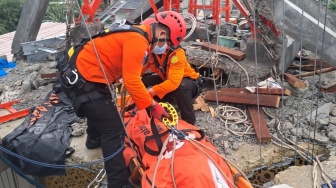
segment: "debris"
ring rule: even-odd
[[[252,105],[257,105],[259,104],[260,106],[267,107],[278,108],[280,103],[280,98],[279,96],[269,95],[258,95],[254,94],[236,93],[229,93],[217,92],[218,101],[221,102],[231,103],[235,104]],[[217,100],[215,91],[207,91],[207,92],[204,98],[205,101],[215,101]]]
[[[255,131],[256,135],[258,141],[263,143],[272,141],[271,140],[271,135],[266,122],[263,112],[261,108],[258,110],[259,109],[255,106],[248,106],[248,109],[253,126]],[[259,110],[259,114],[258,112]]]
[[[209,107],[210,113],[211,113],[211,117],[214,118],[215,116],[215,111],[213,107]]]
[[[200,111],[207,112],[209,111],[209,108],[207,104],[206,104],[201,96],[198,96],[195,101],[196,103],[196,107],[200,106],[199,107],[201,108],[197,108],[202,110]],[[194,108],[195,110],[195,105]]]
[[[58,72],[53,72],[55,73],[42,73],[40,74],[42,79],[45,79],[58,78],[59,74]]]
[[[304,81],[300,80],[295,76],[287,73],[285,73],[284,76],[286,80],[289,84],[295,88],[306,88],[306,85]]]
[[[325,92],[336,92],[336,82],[332,82],[334,83],[327,84],[329,85],[321,86],[320,91]]]
[[[275,95],[279,95],[281,96],[282,94],[286,96],[290,96],[291,95],[291,91],[287,89],[275,88],[258,88],[258,94]],[[218,91],[225,93],[229,92],[238,93],[244,93],[248,94],[252,93],[253,94],[257,94],[257,89],[254,87],[250,87],[248,88],[222,88]]]
[[[201,48],[205,50],[209,50],[209,49],[214,52],[219,51],[217,52],[222,53],[228,55],[234,59],[240,61],[244,59],[245,57],[245,53],[240,51],[234,50],[226,47],[218,46],[218,45],[205,42],[201,47]]]
[[[330,72],[336,70],[334,67],[331,67],[323,69],[310,72],[308,72],[300,74],[294,75],[296,77],[301,77],[299,76],[303,77],[310,76],[316,74],[325,73]]]
[[[16,100],[8,102],[1,104],[0,105],[0,109],[5,109],[11,113],[6,115],[0,116],[0,123],[2,123],[19,118],[25,116],[27,116],[29,114],[30,110],[29,108],[22,110],[20,110],[18,111],[13,108],[12,109],[12,105],[17,103],[21,100]]]

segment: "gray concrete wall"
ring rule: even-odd
[[[269,0],[271,1],[266,1],[271,9],[273,9],[275,20],[275,22],[281,31],[283,27],[284,29],[285,35],[288,35],[296,40],[300,43],[302,42],[303,47],[315,53],[323,59],[327,61],[331,65],[336,67],[336,14],[328,10],[326,24],[324,20],[325,16],[325,7],[321,7],[319,11],[319,3],[314,0],[286,0],[282,1],[276,0]],[[304,11],[303,16],[302,15],[302,10]],[[319,19],[319,27],[317,24]],[[324,40],[322,39],[324,34]],[[304,3],[302,7],[302,2]],[[324,26],[326,27],[324,31]]]
[[[43,19],[49,3],[49,0],[26,0],[21,15],[12,44],[12,52],[14,55],[18,54],[21,50],[21,46],[20,44],[24,42],[35,41]]]

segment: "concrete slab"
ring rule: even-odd
[[[293,187],[298,188],[303,188],[312,187],[313,184],[314,186],[314,180],[312,175],[314,170],[312,165],[308,165],[310,166],[293,166],[288,169],[284,171],[279,173],[275,178],[274,181],[276,184],[284,183]],[[329,161],[322,162],[323,168],[324,166],[324,171],[332,180],[336,180],[336,158],[332,157]],[[318,168],[316,168],[317,177],[316,182],[317,187],[318,187],[322,186],[320,185],[326,182],[321,178],[322,171]]]
[[[311,0],[304,1],[300,0],[286,0],[282,1],[276,0],[270,1],[265,1],[273,11],[274,16],[274,20],[280,30],[284,29],[284,33],[290,36],[301,43],[302,42],[303,47],[315,53],[323,59],[327,61],[331,66],[336,67],[336,45],[336,14],[330,11],[326,11],[325,7],[322,6],[320,7],[319,1]]]

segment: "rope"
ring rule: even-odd
[[[19,175],[30,183],[36,187],[34,188],[43,188],[45,187],[30,177],[26,175],[19,169],[14,165],[4,156],[0,153],[0,159],[3,161],[12,169]],[[9,178],[8,176],[7,179]],[[1,145],[0,147],[1,149]],[[2,182],[4,182],[3,180]]]
[[[243,176],[246,181],[249,181],[247,177],[244,172],[239,169],[238,166],[237,167],[234,163],[224,156],[219,154],[219,153],[213,150],[205,145],[198,141],[196,141],[192,140],[195,142],[208,150],[215,154],[219,156],[226,162],[232,166]]]
[[[201,148],[195,144],[193,140],[191,139],[189,140],[192,145],[198,149],[212,161],[212,162],[217,168],[226,180],[230,185],[231,183],[232,187],[237,188],[237,186],[231,181],[229,179],[221,169],[220,167],[212,157]]]
[[[256,134],[248,131],[251,129],[252,125],[250,122],[247,122],[247,117],[246,112],[245,112],[238,108],[232,106],[226,105],[220,105],[216,108],[215,109],[215,117],[217,117],[220,121],[224,123],[224,128],[233,134],[237,136],[252,135]],[[229,128],[229,125],[233,125],[234,124],[241,124],[245,126],[246,127],[245,131],[241,132],[235,131]],[[215,124],[211,123],[209,119],[209,118],[211,114],[209,114],[207,118],[207,121],[211,124],[215,126]]]
[[[166,139],[163,144],[163,146],[158,157],[158,159],[155,166],[153,177],[151,188],[155,188],[155,181],[157,173],[158,167],[163,155],[163,153],[166,149],[167,144],[168,144],[169,139],[172,135],[173,134],[169,134],[169,135]]]
[[[312,165],[317,165],[315,163],[318,165],[322,173],[322,177],[327,183],[330,187],[332,187],[330,182],[328,179],[328,178],[332,180],[326,173],[324,170],[323,166],[320,162],[319,158],[312,152],[312,157],[308,159],[308,155],[309,151],[290,140],[286,137],[284,136],[279,127],[280,127],[280,123],[279,119],[269,115],[269,113],[264,109],[263,109],[266,115],[276,120],[278,123],[276,127],[277,132],[279,133],[281,137],[285,139],[285,141],[278,138],[272,135],[272,143],[282,148],[283,147],[287,149],[290,149],[294,151],[300,155],[300,156],[308,161],[309,161],[313,160],[314,164]],[[316,177],[315,177],[317,173],[315,167],[313,166],[313,176],[314,186],[316,186]],[[282,144],[281,145],[278,143],[276,141],[280,142]]]
[[[0,145],[0,150],[12,156],[35,165],[42,166],[46,167],[59,169],[72,168],[80,168],[82,167],[95,165],[109,160],[116,156],[119,153],[124,149],[124,144],[122,144],[122,145],[116,152],[109,156],[105,158],[101,159],[95,161],[82,164],[74,164],[64,165],[50,164],[37,161],[24,157],[13,152],[1,146]]]
[[[185,40],[191,36],[196,28],[197,24],[197,21],[194,15],[190,13],[181,13],[181,15],[186,19],[184,20],[189,19],[190,19],[192,24],[192,26],[189,32],[184,38],[184,40]]]
[[[171,174],[172,180],[174,187],[175,188],[177,188],[177,185],[175,180],[174,171],[174,162],[176,147],[176,139],[173,135],[173,148],[172,152],[171,165]]]

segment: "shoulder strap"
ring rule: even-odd
[[[167,68],[169,57],[174,51],[170,49],[166,56],[162,65],[163,66],[160,66],[159,62],[155,54],[153,54],[153,57],[154,63],[156,67],[156,68],[160,69],[161,72],[165,78],[167,77],[166,72],[167,72]]]

